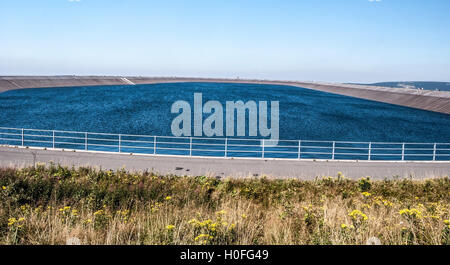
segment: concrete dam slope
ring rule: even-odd
[[[160,77],[135,77],[113,76],[4,76],[0,78],[0,92],[18,89],[45,87],[85,86],[108,85],[123,85],[146,84],[163,83],[186,82],[210,82],[264,84],[296,86],[331,93],[387,103],[448,114],[450,114],[450,92],[446,91],[435,91],[404,88],[396,88],[333,83],[263,80],[237,79],[194,78]]]

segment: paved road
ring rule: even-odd
[[[48,163],[52,161],[57,164],[69,166],[91,166],[106,169],[119,169],[123,167],[131,171],[140,171],[147,170],[162,174],[219,176],[246,177],[260,176],[265,175],[269,177],[295,177],[303,179],[312,179],[318,176],[334,176],[340,171],[350,178],[359,178],[367,176],[377,179],[390,178],[394,176],[421,178],[441,177],[450,175],[450,163],[414,162],[364,162],[342,161],[306,161],[284,160],[238,159],[177,157],[161,156],[148,156],[117,154],[82,152],[41,150],[20,148],[0,147],[0,166],[5,167],[9,166],[18,167],[30,166],[34,163]]]

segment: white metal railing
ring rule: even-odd
[[[46,130],[0,127],[0,145],[14,146],[93,151],[105,151],[123,153],[138,153],[158,155],[175,155],[198,156],[229,157],[279,158],[302,159],[351,160],[380,160],[403,161],[419,160],[436,161],[450,161],[450,143],[425,143],[379,142],[322,141],[306,140],[279,140],[276,146],[271,145],[272,140],[266,139],[221,138],[179,137],[138,135],[85,132],[53,130]]]

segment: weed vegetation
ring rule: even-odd
[[[373,182],[368,176],[357,180],[348,179],[340,172],[334,176],[322,177],[311,180],[255,178],[243,179],[226,178],[161,176],[150,172],[132,173],[125,170],[109,171],[87,168],[76,169],[52,165],[40,165],[24,169],[0,168],[0,244],[65,244],[71,238],[77,238],[83,244],[281,244],[364,244],[371,243],[393,245],[450,245],[450,182],[448,177],[428,180],[394,179]]]

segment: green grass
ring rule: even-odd
[[[201,176],[195,177],[160,176],[150,172],[132,173],[124,171],[104,171],[87,168],[72,169],[53,165],[39,165],[35,168],[16,169],[8,168],[0,169],[0,244],[65,244],[69,237],[78,237],[83,244],[365,244],[370,237],[378,237],[382,244],[450,244],[449,204],[450,200],[450,182],[448,178],[421,180],[404,179],[375,181],[366,178],[351,180],[339,173],[335,176],[318,178],[312,181],[258,178],[246,179],[218,179]]]

